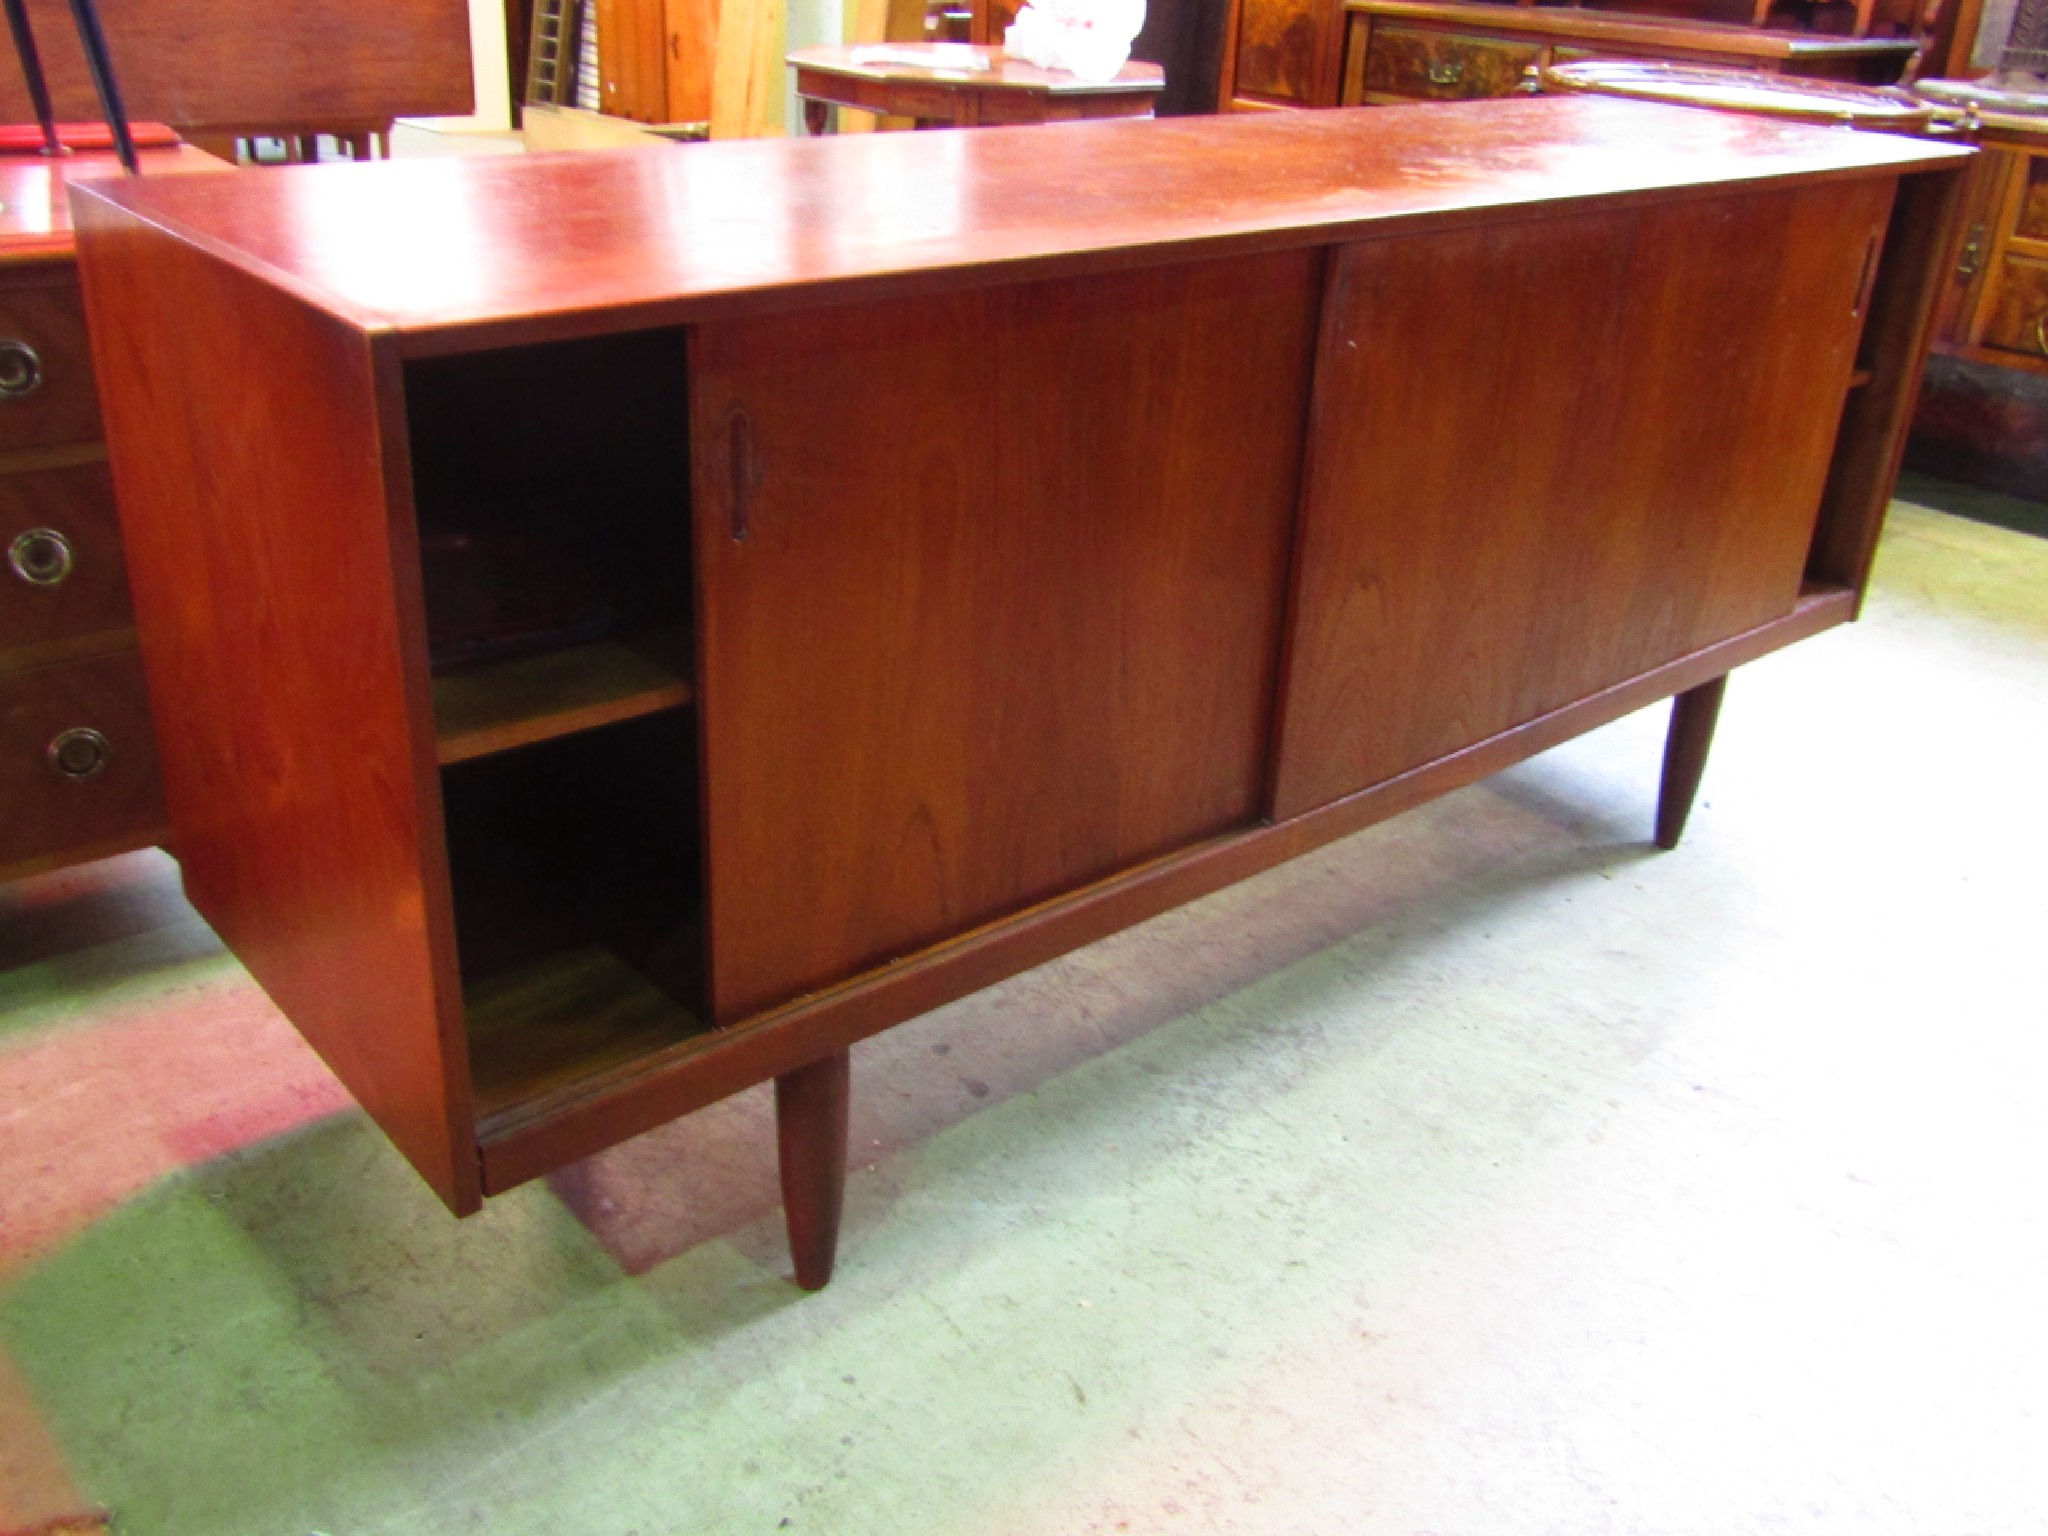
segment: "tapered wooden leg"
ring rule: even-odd
[[[1669,851],[1678,845],[1703,774],[1728,678],[1725,674],[1675,697],[1666,744],[1656,823],[1656,845]]]
[[[827,1285],[833,1269],[845,1184],[850,1083],[850,1053],[842,1050],[776,1079],[776,1103],[780,1172],[788,1234],[798,1286],[815,1291]]]

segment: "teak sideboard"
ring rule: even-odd
[[[1658,836],[1676,842],[1730,668],[1854,616],[1890,489],[1967,152],[1912,140],[1593,98],[717,145],[663,154],[384,163],[82,188],[80,251],[175,841],[191,899],[454,1210],[755,1083],[776,1079],[784,1192],[801,1284],[829,1274],[844,1172],[848,1047],[865,1036],[1484,775],[1642,705],[1677,695]],[[547,611],[565,588],[584,595],[554,648],[432,662],[458,616],[440,554],[472,544],[507,551],[493,611]]]

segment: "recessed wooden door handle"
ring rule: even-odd
[[[1863,266],[1852,311],[1852,317],[1861,318],[1865,314],[1873,292],[1878,266],[1878,259],[1881,237],[1873,232],[1867,245]]]
[[[743,408],[735,407],[729,415],[728,469],[730,480],[730,504],[731,536],[736,542],[745,540],[750,530],[753,495],[760,478],[755,458],[751,421]]]

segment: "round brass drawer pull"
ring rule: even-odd
[[[75,563],[73,546],[61,532],[46,528],[34,528],[22,532],[12,542],[8,551],[8,564],[17,577],[34,586],[53,586],[61,583],[71,574]]]
[[[17,338],[0,338],[0,399],[13,399],[31,394],[41,386],[44,376],[40,356],[30,344]]]
[[[98,731],[87,727],[75,727],[59,733],[49,744],[47,757],[52,769],[68,778],[81,781],[93,778],[104,770],[111,756],[111,747],[106,737]]]

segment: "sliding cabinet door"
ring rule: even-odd
[[[1796,599],[1892,188],[1884,181],[1741,194],[1358,243],[1337,253],[1319,358],[1295,625],[1286,680],[1273,811],[1282,819],[1376,784],[1789,611]]]
[[[1306,251],[952,293],[701,326],[692,338],[692,427],[714,1012],[727,1021],[890,961],[1138,862],[1254,819],[1261,808],[1322,258]]]

